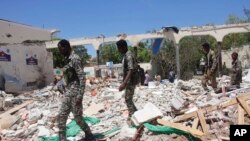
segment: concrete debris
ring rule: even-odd
[[[131,128],[127,126],[129,125],[124,125],[126,126],[123,126],[119,135],[119,141],[126,141],[133,140],[135,136],[137,131],[136,128]]]
[[[150,82],[148,87],[144,86],[136,87],[133,100],[138,110],[134,114],[131,118],[134,124],[138,126],[145,122],[149,122],[158,117],[162,117],[162,119],[170,122],[174,120],[178,115],[188,113],[207,106],[216,105],[229,100],[245,92],[250,92],[250,84],[243,82],[241,86],[242,88],[223,94],[221,93],[217,94],[209,87],[210,91],[208,92],[201,87],[201,81],[193,78],[192,80],[186,81],[179,80],[172,83],[165,81],[157,85],[153,82]],[[58,131],[57,123],[58,125],[57,117],[63,95],[60,94],[58,90],[53,88],[53,86],[48,86],[42,89],[23,93],[16,96],[0,91],[0,111],[3,110],[8,111],[9,108],[15,107],[24,102],[33,98],[34,102],[13,113],[0,118],[1,132],[3,136],[6,140],[39,140],[39,137],[51,137],[57,135]],[[106,136],[105,139],[110,141],[125,140],[132,140],[137,133],[136,128],[130,128],[126,125],[128,114],[128,110],[126,106],[124,97],[125,91],[119,92],[118,89],[120,83],[115,79],[104,79],[88,78],[86,82],[86,87],[83,102],[83,116],[93,116],[100,119],[101,122],[95,125],[89,125],[94,134],[100,133],[117,128],[123,128],[111,136]],[[238,120],[235,115],[237,108],[232,106],[220,111],[215,111],[205,115],[207,123],[210,124],[210,128],[214,130],[223,130],[224,135],[228,135],[227,130],[223,129]],[[188,140],[186,137],[177,135],[159,135],[149,131],[144,128],[141,139],[146,141],[153,140]],[[224,76],[217,79],[220,85],[228,85],[228,80],[230,80],[228,76]],[[68,138],[70,140],[76,140],[84,137],[81,131],[77,136]],[[192,126],[193,120],[184,122],[185,125]],[[67,124],[73,120],[73,116],[71,112]]]
[[[137,111],[132,115],[131,120],[133,121],[134,125],[138,126],[145,122],[151,121],[152,120],[158,117],[162,117],[163,115],[161,111],[153,104],[148,102],[144,107],[143,109]]]
[[[33,109],[31,109],[31,110],[28,114],[28,122],[31,124],[33,124],[37,122],[42,116],[42,112],[37,108]]]
[[[103,103],[95,104],[97,103],[93,103],[90,105],[91,106],[87,108],[84,112],[85,115],[90,116],[97,114],[99,111],[104,110],[104,104]]]
[[[46,137],[50,137],[50,133],[49,129],[48,129],[44,126],[39,126],[38,128],[39,132],[38,133],[38,137],[44,137],[42,136]]]
[[[247,74],[243,80],[247,81],[245,82],[250,82],[250,69],[248,69],[248,73]]]
[[[0,111],[3,111],[4,109],[4,98],[2,97],[0,97]]]
[[[17,116],[7,115],[7,114],[2,118],[0,120],[0,130],[3,129],[7,129],[13,125],[14,123],[15,125],[15,123],[19,118]]]

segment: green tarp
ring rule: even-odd
[[[144,123],[144,127],[148,129],[149,131],[157,133],[168,134],[172,134],[174,133],[180,135],[186,135],[184,136],[188,137],[189,141],[197,141],[200,140],[196,138],[192,135],[191,134],[184,131],[169,127],[165,126],[161,126],[157,125],[157,126],[149,124],[150,123]]]
[[[188,133],[184,131],[169,127],[165,126],[161,126],[157,125],[157,126],[147,123],[144,123],[144,127],[148,129],[149,131],[157,133],[166,134],[171,134],[176,133],[174,134],[182,135],[186,136],[189,140],[190,141],[198,141],[199,139],[194,137],[194,136],[189,133]],[[81,130],[80,128],[74,120],[67,125],[67,129],[66,131],[67,137],[75,137]],[[96,134],[95,135],[96,138],[102,138],[119,130],[121,130],[121,128],[116,128],[109,130],[105,132]],[[85,120],[88,124],[92,124],[93,125],[98,123],[101,121],[97,118],[89,117],[84,117],[83,120]],[[49,137],[51,138],[46,137],[42,137],[41,136],[40,141],[59,141],[58,136],[53,136],[55,137]]]
[[[81,129],[78,125],[75,120],[73,120],[67,125],[66,129],[66,133],[67,137],[73,137],[77,135]],[[82,119],[86,121],[86,123],[94,125],[95,124],[99,123],[101,121],[97,118],[91,117],[85,117]],[[58,138],[58,136],[54,136],[56,137],[49,137],[51,138],[46,137],[42,137],[41,136],[40,141],[56,141],[60,140]]]

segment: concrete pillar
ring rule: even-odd
[[[222,59],[221,50],[222,42],[218,41],[220,42],[217,42],[218,52],[218,68],[219,76],[221,77],[223,75],[222,72]]]
[[[180,62],[179,49],[179,44],[176,44],[176,59],[177,73],[177,79],[180,79]]]
[[[100,62],[99,57],[100,53],[99,50],[100,49],[96,50],[97,58],[96,62],[97,60],[97,66],[99,66]]]

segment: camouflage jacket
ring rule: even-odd
[[[127,51],[123,58],[122,62],[123,68],[123,80],[125,79],[126,75],[127,75],[129,70],[131,70],[136,71],[137,65],[136,59],[134,55],[131,51]],[[133,73],[130,79],[131,80],[133,80]]]
[[[216,71],[218,62],[217,59],[216,55],[214,51],[210,49],[209,53],[206,55],[206,59],[205,62],[206,60],[205,67],[206,65],[206,70],[211,70],[209,71],[215,72]]]
[[[242,80],[242,70],[241,61],[239,61],[238,59],[232,62],[231,75],[231,83],[233,83],[233,84],[237,82],[238,83],[240,83]]]
[[[64,78],[66,82],[67,86],[74,84],[78,85],[83,86],[85,85],[85,81],[84,66],[79,56],[73,51],[72,51],[69,57],[65,57],[64,59],[64,63],[66,64],[63,68]]]

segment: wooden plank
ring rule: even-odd
[[[23,103],[22,104],[15,107],[5,112],[0,115],[0,119],[4,117],[5,116],[10,115],[14,113],[20,109],[24,107],[33,102],[32,99],[31,101],[27,101]]]
[[[144,126],[143,125],[141,126],[137,129],[137,132],[135,136],[132,140],[133,141],[139,141],[142,136],[144,130]]]
[[[196,117],[193,122],[192,127],[193,129],[197,129],[199,121],[198,117],[197,119]]]
[[[179,122],[190,118],[195,117],[197,118],[197,111],[193,111],[195,112],[191,112],[183,115],[182,116],[178,116],[176,120],[173,121],[175,122]]]
[[[246,101],[241,98],[237,98],[237,99],[240,104],[248,114],[249,116],[250,114],[250,109],[249,105],[245,102]]]
[[[220,136],[219,138],[223,141],[230,141],[230,139],[231,138],[227,137]]]
[[[208,107],[201,109],[203,113],[206,113],[214,111],[219,109],[220,108],[225,108],[232,105],[238,104],[238,102],[236,98],[235,98],[233,99],[232,99],[221,104]],[[197,117],[197,113],[196,112],[198,111],[195,111],[185,114],[182,116],[177,117],[177,119],[173,122],[178,122],[189,119],[193,117]],[[240,98],[245,101],[245,100],[249,100],[250,98],[250,94],[249,92],[243,95],[239,96],[238,97]]]
[[[209,131],[208,127],[206,123],[204,115],[202,111],[198,110],[197,113],[199,119],[204,133],[207,134]]]
[[[189,133],[197,137],[205,135],[204,134],[204,133],[196,129],[195,129],[188,127],[185,126],[178,123],[173,123],[165,120],[159,119],[157,119],[157,122],[162,125],[170,127],[184,131]]]
[[[240,106],[242,105],[238,104],[238,124],[244,124],[244,109]]]

